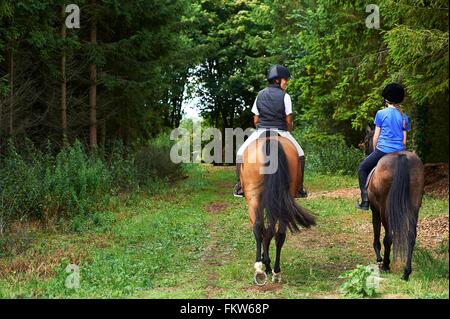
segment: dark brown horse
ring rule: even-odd
[[[374,238],[373,246],[375,250],[377,260],[382,271],[390,271],[390,256],[391,246],[393,244],[394,258],[398,257],[406,262],[402,279],[408,280],[412,270],[412,256],[416,238],[416,232],[419,210],[421,206],[424,186],[424,171],[422,162],[416,154],[408,151],[404,151],[387,154],[380,159],[368,184],[368,192],[373,224]],[[384,258],[381,257],[381,248],[380,237],[381,225],[385,228],[384,247]]]
[[[267,274],[272,273],[269,255],[269,247],[271,240],[275,235],[276,249],[276,257],[273,272],[272,282],[281,282],[280,256],[282,247],[285,241],[287,228],[294,232],[298,231],[300,226],[308,228],[316,223],[314,217],[296,203],[294,197],[297,191],[301,170],[297,152],[294,145],[288,139],[278,136],[268,136],[258,139],[249,146],[244,153],[240,176],[243,189],[248,206],[249,216],[256,242],[255,283],[263,286],[267,281]],[[261,171],[274,163],[278,163],[275,171],[266,173]],[[265,271],[261,268],[264,262]],[[261,244],[263,250],[261,255]]]

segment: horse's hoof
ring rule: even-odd
[[[267,282],[267,276],[265,272],[264,271],[260,272],[258,270],[255,274],[254,279],[255,284],[259,286],[262,286],[266,284]]]
[[[404,274],[401,278],[401,279],[405,281],[409,281],[409,275]]]
[[[263,263],[261,262],[255,262],[254,266],[255,270],[254,282],[258,285],[261,286],[265,285],[267,282],[267,275],[263,269]]]
[[[387,273],[388,273],[390,272],[390,268],[388,267],[384,267],[386,266],[382,265],[379,267],[380,271]]]
[[[272,275],[272,283],[281,283],[281,272],[277,273],[273,272]]]

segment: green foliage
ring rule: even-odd
[[[437,252],[447,257],[446,259],[438,258],[429,251],[419,247],[414,251],[414,255],[413,260],[414,260],[415,268],[418,273],[418,275],[426,280],[449,279],[448,246],[448,242],[442,242],[442,244],[438,247]]]
[[[347,272],[341,275],[339,278],[347,279],[340,287],[341,291],[346,295],[360,297],[373,297],[376,293],[375,287],[370,287],[367,283],[367,279],[373,274],[373,270],[370,266],[366,266],[358,265],[356,269]]]
[[[82,145],[77,141],[71,146],[64,148],[55,156],[43,153],[36,149],[30,144],[22,156],[11,143],[6,154],[1,160],[2,169],[0,173],[0,211],[5,223],[9,218],[50,220],[73,216],[79,214],[83,215],[103,209],[107,203],[111,180],[109,172],[103,163],[98,159],[87,155]]]
[[[286,22],[273,22],[274,35],[269,45],[272,54],[290,67],[294,76],[286,90],[293,98],[294,106],[300,115],[298,126],[311,125],[321,132],[333,134],[337,132],[344,134],[347,142],[356,146],[362,139],[362,130],[368,122],[372,123],[375,112],[384,106],[379,93],[388,82],[395,81],[402,83],[406,89],[406,98],[402,106],[412,120],[412,137],[419,139],[412,143],[424,159],[434,161],[448,161],[448,121],[435,121],[423,126],[423,114],[416,111],[425,103],[431,112],[445,116],[448,109],[442,101],[448,94],[448,15],[447,2],[442,0],[428,1],[404,0],[400,1],[384,0],[379,2],[381,21],[381,29],[370,29],[365,26],[367,1],[339,1],[322,0],[316,1],[274,2],[272,9],[273,21],[281,21],[276,17],[283,16]]]
[[[69,217],[72,230],[79,231],[103,225],[107,215],[100,214],[107,208],[111,195],[118,192],[142,190],[152,192],[162,189],[168,180],[180,178],[183,174],[181,165],[172,163],[169,156],[172,143],[165,134],[143,146],[125,147],[119,142],[114,143],[108,151],[100,150],[94,154],[89,154],[79,141],[62,149],[54,155],[49,144],[46,151],[42,152],[29,141],[18,151],[11,142],[5,155],[0,160],[0,225],[0,235],[4,232],[10,221],[20,219],[50,221],[55,222]]]
[[[304,150],[306,158],[306,170],[312,172],[323,174],[331,174],[354,175],[356,174],[358,166],[365,156],[363,150],[347,145],[343,134],[328,134],[311,129],[295,130],[293,135],[299,142]]]

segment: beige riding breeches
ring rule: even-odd
[[[260,135],[268,129],[258,129],[253,132],[241,146],[238,150],[237,153],[236,158],[237,156],[237,163],[242,162],[242,157],[246,148],[254,141],[260,137]],[[276,129],[269,129],[273,132],[277,133],[281,136],[288,139],[289,140],[293,143],[296,148],[299,155],[299,157],[304,156],[304,152],[300,145],[290,133],[289,131],[285,131]]]

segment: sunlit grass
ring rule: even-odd
[[[99,226],[74,234],[52,234],[41,231],[30,248],[22,256],[25,260],[47,254],[50,258],[59,251],[61,258],[50,274],[43,276],[36,272],[10,274],[0,277],[0,297],[59,298],[241,298],[344,298],[338,290],[343,281],[338,276],[360,264],[366,265],[374,262],[374,254],[371,245],[372,230],[370,212],[357,211],[351,198],[329,198],[320,196],[299,200],[301,204],[317,215],[317,225],[310,233],[288,234],[281,261],[283,284],[258,288],[253,283],[253,268],[255,249],[254,238],[249,223],[245,199],[235,198],[231,194],[235,178],[235,169],[203,165],[191,165],[184,168],[189,177],[151,196],[141,193],[125,203],[116,200],[111,218],[99,219]],[[382,275],[383,279],[377,298],[448,298],[448,245],[443,244],[432,251],[419,247],[415,250],[413,272],[409,282],[400,281],[401,269]],[[356,177],[309,175],[305,181],[310,193],[357,187]],[[64,270],[70,260],[64,251],[84,251],[81,261],[81,287],[77,291],[63,286],[67,274]],[[448,201],[425,196],[420,218],[448,215]],[[4,265],[12,266],[19,256],[0,261]],[[272,241],[271,258],[274,263],[275,248]],[[313,243],[303,238],[321,239]],[[218,204],[216,208],[210,209],[211,204]],[[366,226],[362,234],[359,226]]]

